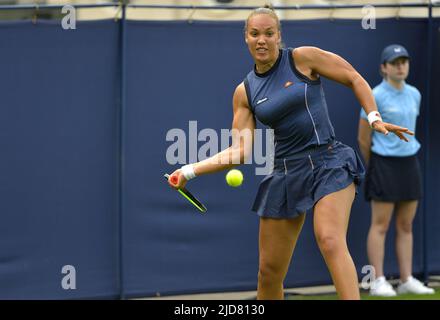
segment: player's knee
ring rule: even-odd
[[[322,233],[316,235],[318,245],[322,253],[323,254],[327,256],[332,255],[334,255],[341,251],[345,246],[345,239],[342,239],[331,234]]]
[[[261,261],[260,263],[258,275],[258,281],[263,284],[269,284],[282,283],[284,276],[281,268],[275,264],[273,263]]]

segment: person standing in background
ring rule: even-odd
[[[412,225],[422,193],[422,182],[420,166],[417,156],[420,144],[414,136],[408,143],[401,143],[397,136],[379,134],[370,128],[365,110],[361,110],[358,135],[358,141],[361,152],[368,167],[365,182],[365,197],[371,204],[372,217],[367,242],[367,249],[369,262],[375,269],[376,278],[372,283],[370,294],[377,296],[396,296],[396,292],[390,283],[386,281],[383,269],[385,240],[391,218],[394,212],[396,220],[396,250],[400,273],[400,283],[397,288],[397,293],[432,294],[434,290],[427,287],[412,276],[413,240]],[[409,55],[406,49],[400,45],[394,44],[386,47],[382,52],[380,70],[384,80],[372,90],[379,112],[384,122],[388,122],[405,127],[414,132],[416,128],[416,120],[419,114],[421,95],[417,88],[406,83],[409,72]]]

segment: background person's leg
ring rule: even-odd
[[[418,201],[401,201],[396,206],[396,228],[397,232],[396,241],[396,251],[399,263],[401,282],[397,290],[400,294],[408,293],[423,294],[433,294],[434,292],[433,288],[426,287],[423,283],[412,277],[413,240],[412,225],[417,209]]]
[[[402,201],[397,203],[396,208],[396,252],[399,264],[400,276],[401,281],[405,282],[412,273],[413,240],[412,225],[417,209],[418,201]]]
[[[372,214],[371,215],[371,223],[367,240],[367,250],[369,262],[375,269],[375,273],[376,277],[384,276],[383,266],[384,260],[384,250],[386,234],[387,233],[394,209],[394,202],[384,202],[372,200],[371,205]]]

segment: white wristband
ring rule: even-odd
[[[368,114],[368,121],[371,128],[373,124],[373,123],[378,120],[382,121],[382,119],[380,113],[377,111],[373,111]]]
[[[196,177],[196,174],[195,174],[193,165],[189,164],[184,166],[181,169],[183,176],[184,174],[185,179],[189,181],[190,180]]]

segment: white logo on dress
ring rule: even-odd
[[[261,103],[266,101],[267,100],[269,99],[266,97],[262,99],[261,99],[256,102],[257,105]]]

